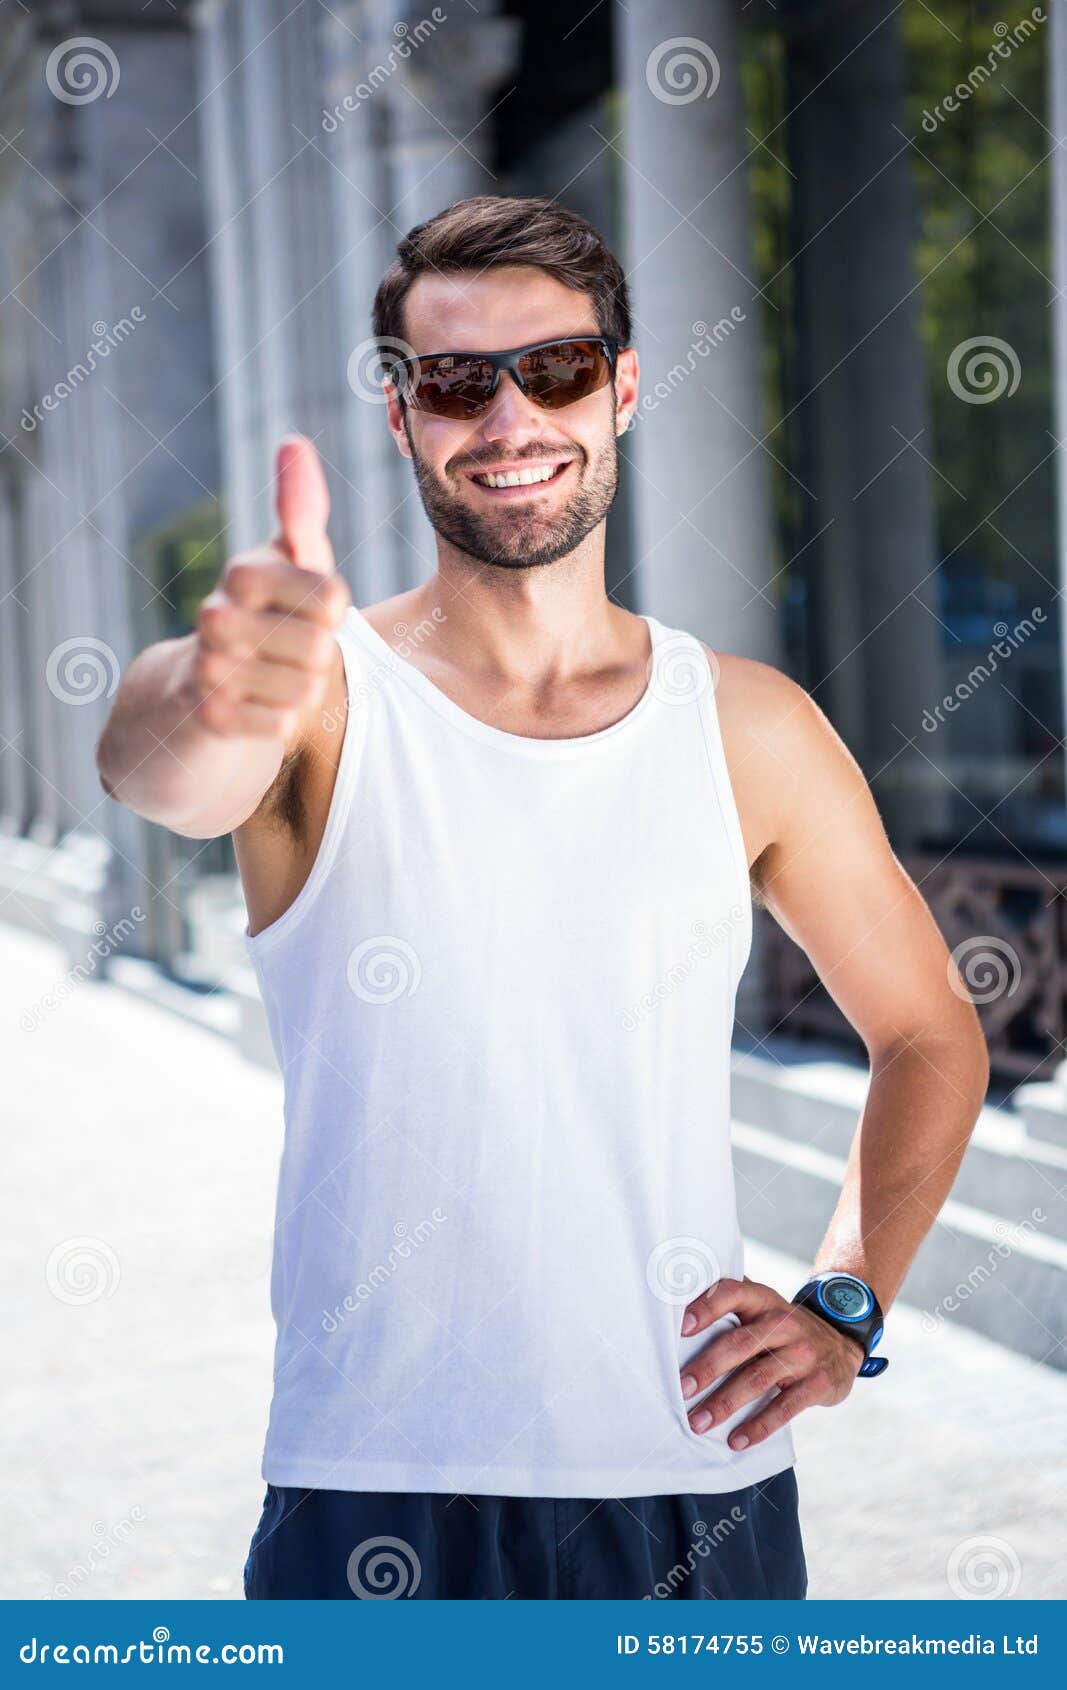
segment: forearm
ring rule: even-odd
[[[872,1060],[872,1077],[866,1104],[850,1152],[839,1202],[814,1264],[816,1273],[833,1269],[854,1272],[874,1287],[884,1311],[894,1299],[913,1259],[950,1190],[984,1098],[989,1074],[985,1043],[972,1010],[962,1008],[957,1029],[937,1036],[919,1036]]]
[[[101,781],[108,794],[148,819],[195,837],[209,837],[228,832],[248,817],[277,774],[284,752],[283,740],[222,737],[200,722],[192,673],[196,650],[195,635],[150,646],[127,669],[98,747],[97,760]]]

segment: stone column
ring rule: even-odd
[[[253,277],[248,304],[253,351],[241,368],[241,376],[254,360],[258,372],[259,408],[254,436],[259,469],[256,514],[260,536],[270,533],[272,523],[270,475],[271,457],[276,441],[293,426],[294,325],[290,314],[296,297],[294,290],[295,236],[289,212],[289,160],[300,142],[286,120],[284,92],[284,57],[287,45],[281,0],[239,0],[239,47],[242,100],[240,137],[245,156],[244,202],[238,221],[246,226],[250,250],[245,279]]]
[[[53,655],[67,634],[60,590],[63,552],[78,518],[60,448],[57,411],[47,412],[28,441],[22,437],[20,552],[16,564],[19,600],[25,607],[26,735],[19,746],[31,765],[30,788],[32,796],[28,832],[34,841],[50,847],[57,842],[70,818],[64,802],[61,760],[61,716],[51,666]],[[51,337],[63,335],[57,317],[57,255],[45,258],[70,226],[66,212],[52,191],[35,181],[28,194],[41,261],[22,297],[42,326],[21,326],[33,346],[28,373],[34,401],[42,401],[67,370],[66,348]],[[50,148],[56,137],[55,123],[46,119],[38,157],[43,153],[42,172],[52,180],[67,180]]]
[[[156,588],[165,585],[158,548],[159,530],[210,504],[218,484],[217,439],[203,254],[204,244],[196,141],[194,44],[185,32],[163,28],[113,37],[123,68],[123,96],[110,111],[99,100],[80,113],[85,197],[101,207],[93,220],[101,232],[84,231],[75,312],[110,323],[127,318],[126,335],[79,395],[79,470],[87,489],[96,615],[120,664],[145,643],[167,633]],[[184,942],[176,874],[190,850],[163,830],[100,798],[96,819],[114,846],[105,896],[108,915],[125,916],[135,902],[146,916],[124,948],[139,948],[160,959],[172,959]],[[166,149],[145,147],[146,126],[169,138]],[[147,153],[133,173],[127,160]]]
[[[59,641],[70,644],[71,663],[82,667],[80,685],[63,686],[52,708],[57,717],[57,755],[63,829],[75,828],[87,820],[92,832],[107,832],[104,797],[95,773],[95,746],[108,706],[107,688],[117,679],[117,665],[109,649],[100,652],[93,642],[114,640],[114,627],[103,615],[99,587],[102,543],[86,519],[98,490],[91,477],[94,440],[93,412],[109,374],[98,367],[44,424],[54,445],[54,459],[69,503],[60,508],[66,537],[47,567]],[[92,309],[86,290],[88,246],[100,238],[85,227],[71,231],[48,264],[48,323],[63,341],[59,361],[66,367],[84,363],[103,318]]]
[[[346,379],[349,353],[356,337],[350,304],[344,297],[343,271],[347,236],[337,217],[341,198],[360,195],[359,179],[341,171],[342,132],[323,127],[328,83],[334,69],[340,36],[358,53],[358,42],[329,9],[295,14],[278,35],[283,38],[285,103],[282,118],[294,155],[284,174],[293,253],[291,317],[285,328],[291,347],[290,400],[295,425],[314,439],[325,465],[331,493],[331,538],[339,563],[345,569],[359,530],[362,490],[353,476],[348,447],[353,396]]]
[[[762,303],[757,293],[744,159],[749,150],[740,73],[741,19],[732,0],[662,0],[656,7],[629,6],[619,20],[624,116],[622,183],[627,207],[628,241],[623,260],[630,278],[644,394],[650,401],[631,430],[638,596],[643,608],[715,646],[773,662],[778,653],[768,458],[758,442],[763,433],[759,377]]]
[[[25,759],[30,753],[26,740],[27,726],[24,704],[28,690],[28,678],[24,673],[24,613],[19,600],[22,548],[18,510],[20,479],[13,464],[0,474],[0,834],[19,834],[29,818],[29,770]]]
[[[270,468],[259,459],[253,419],[258,409],[258,360],[252,353],[256,273],[246,248],[240,156],[245,105],[243,71],[238,69],[237,7],[232,0],[205,0],[198,11],[203,173],[206,232],[212,289],[214,338],[224,489],[230,550],[238,550],[260,540],[259,495]]]

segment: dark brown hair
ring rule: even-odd
[[[617,340],[621,348],[630,344],[631,322],[628,286],[622,268],[594,227],[585,218],[549,199],[479,195],[455,202],[429,220],[413,227],[398,244],[397,256],[381,280],[374,299],[372,325],[380,352],[388,365],[390,342],[405,340],[404,301],[416,278],[428,272],[449,273],[523,264],[537,267],[591,299],[599,333]]]

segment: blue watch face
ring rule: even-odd
[[[869,1311],[870,1299],[863,1286],[849,1279],[840,1278],[826,1281],[820,1289],[824,1303],[832,1313],[846,1320],[853,1320],[861,1318]]]

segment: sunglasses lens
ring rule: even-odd
[[[542,407],[552,410],[563,408],[604,387],[611,378],[611,365],[604,348],[597,341],[568,341],[542,347],[523,355],[519,364],[529,397]]]
[[[612,366],[604,347],[597,341],[576,340],[549,344],[523,354],[518,361],[528,397],[543,408],[558,410],[604,387],[611,378]],[[407,368],[404,395],[413,408],[445,418],[467,421],[483,413],[491,398],[494,366],[486,360],[468,356],[442,355],[413,360]]]
[[[414,361],[410,368],[406,397],[414,408],[452,419],[468,419],[477,416],[485,407],[491,391],[493,375],[492,365],[481,360],[444,356]]]

